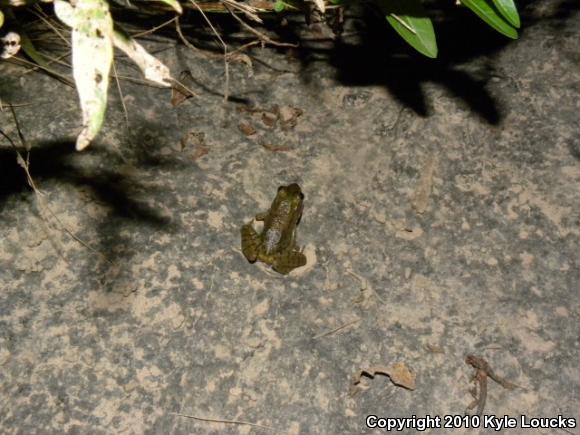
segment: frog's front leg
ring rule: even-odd
[[[249,262],[253,263],[257,260],[259,249],[260,243],[260,239],[259,235],[252,226],[252,221],[250,223],[243,225],[241,229],[241,234],[242,252]]]
[[[272,268],[276,271],[282,274],[287,274],[294,269],[306,265],[307,260],[305,255],[300,251],[295,250],[282,254],[278,255],[274,260],[272,264]]]

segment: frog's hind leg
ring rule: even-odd
[[[241,236],[242,252],[249,262],[254,263],[257,259],[259,250],[260,242],[260,238],[258,233],[254,229],[251,222],[247,224],[242,226],[241,231]]]
[[[271,267],[276,271],[282,274],[287,274],[294,269],[306,265],[307,260],[305,255],[299,251],[292,251],[285,254],[276,257],[276,258]]]

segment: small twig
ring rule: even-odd
[[[17,156],[17,162],[23,169],[27,178],[27,182],[35,194],[40,214],[44,221],[48,224],[48,219],[42,214],[46,209],[49,213],[66,233],[72,238],[91,251],[99,255],[110,264],[114,264],[101,253],[92,247],[77,236],[64,225],[56,215],[52,209],[47,204],[43,204],[42,199],[43,194],[37,186],[32,177],[30,171],[30,151],[30,147],[26,141],[22,133],[13,107],[10,106],[20,141],[22,145],[26,150],[26,158],[25,160],[14,142],[4,131],[0,129],[0,134],[7,139],[12,146]],[[47,235],[56,246],[56,243],[47,231]],[[58,253],[61,257],[63,256],[59,253]]]
[[[73,81],[69,77],[59,73],[54,70],[23,59],[24,58],[14,56],[6,60],[9,62],[17,64],[24,64],[24,66],[31,66],[34,68],[39,68],[54,76],[66,84],[74,88],[75,86]]]
[[[195,0],[189,0],[200,12],[222,45],[223,49],[225,74],[224,95],[224,102],[227,102],[229,97],[229,70],[228,53],[228,49],[226,44],[211,22]]]
[[[238,420],[232,420],[212,418],[202,417],[184,414],[172,412],[169,414],[182,417],[206,422],[228,424],[243,425],[260,428],[277,432],[277,429],[272,427],[250,422]]]
[[[244,28],[252,33],[258,37],[264,43],[280,47],[294,47],[294,48],[298,47],[298,44],[287,43],[279,42],[273,40],[264,34],[259,31],[255,29],[244,21],[234,13],[228,5],[228,4],[224,3],[225,7],[228,11]]]
[[[31,9],[32,13],[36,15],[38,17],[55,32],[62,41],[69,47],[71,46],[69,39],[68,39],[60,32],[58,28],[51,23],[46,17],[46,16],[38,4],[36,4],[34,9]]]
[[[230,52],[229,53],[228,55],[230,58],[243,51],[250,47],[257,45],[262,43],[262,41],[258,40],[254,41],[252,41],[241,46],[234,50]]]
[[[164,89],[168,89],[164,86],[162,86],[153,82],[141,79],[135,77],[120,75],[117,74],[117,77],[120,79],[140,84],[155,88]]]
[[[130,35],[134,38],[144,36],[153,33],[158,30],[168,25],[177,20],[178,20],[178,16],[175,17],[161,24],[146,31],[141,32],[134,34]]]
[[[196,47],[183,35],[180,24],[179,17],[176,18],[175,24],[178,35],[184,44],[191,49],[195,51],[201,51]]]
[[[39,103],[35,102],[27,103],[21,103],[17,104],[9,103],[3,103],[1,97],[0,100],[0,111],[2,111],[4,110],[4,106],[9,107],[23,107],[27,106],[43,104],[48,104],[46,103]]]
[[[358,319],[342,325],[334,329],[317,335],[313,337],[312,336],[312,340],[315,340],[335,333],[350,326],[360,322],[360,319]]]
[[[254,7],[250,6],[246,4],[240,3],[234,0],[221,0],[221,2],[228,11],[230,11],[229,6],[234,8],[240,11],[246,15],[253,20],[259,23],[263,23],[262,19],[257,15],[258,9]]]
[[[127,108],[124,99],[123,93],[120,84],[119,78],[117,74],[116,65],[114,58],[112,61],[112,68],[114,73],[113,76],[115,79],[121,102],[121,104],[123,108],[124,115],[127,128],[129,128],[129,120]]]
[[[176,30],[180,38],[185,45],[189,48],[196,52],[198,52],[209,58],[222,58],[224,55],[219,55],[215,53],[200,49],[192,44],[184,35],[182,31],[179,19],[176,19]],[[228,53],[228,55],[230,54],[232,53]]]
[[[362,294],[366,291],[371,291],[369,292],[378,299],[382,304],[386,305],[386,303],[377,293],[372,287],[368,285],[368,280],[349,269],[346,270],[347,274],[348,273],[359,281],[362,286],[360,290]]]

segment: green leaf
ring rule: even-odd
[[[432,23],[425,10],[419,0],[376,0],[381,10],[386,16],[388,22],[403,39],[419,52],[428,57],[433,58],[437,57],[437,47],[435,34]]]
[[[274,11],[279,13],[285,10],[285,4],[281,1],[276,1],[274,4]]]
[[[0,28],[1,28],[4,22],[4,15],[0,9]]]
[[[487,0],[461,0],[461,2],[476,14],[490,26],[500,33],[513,39],[518,39],[518,34],[517,30],[504,20],[495,10],[492,3]]]
[[[514,27],[519,28],[520,26],[520,18],[516,7],[513,0],[493,0],[494,5],[504,18]]]
[[[54,9],[57,16],[66,24],[72,27],[72,46],[73,74],[79,96],[82,113],[82,129],[76,140],[76,149],[80,151],[87,147],[98,133],[102,125],[106,109],[109,75],[113,57],[113,21],[108,8],[108,3],[104,0],[77,0],[74,5],[63,0],[55,0]]]

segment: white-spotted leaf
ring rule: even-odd
[[[76,149],[80,151],[87,147],[97,134],[102,126],[107,103],[107,92],[109,81],[109,74],[113,57],[113,46],[112,42],[113,22],[108,7],[108,3],[104,0],[77,0],[74,6],[63,0],[55,0],[54,7],[56,15],[66,24],[72,27],[72,47],[73,73],[82,111],[82,130],[76,140]]]
[[[142,71],[146,78],[162,86],[167,87],[171,86],[170,80],[171,76],[169,68],[160,61],[151,55],[139,44],[125,32],[117,26],[114,31],[113,38],[114,45],[120,49],[136,63]]]

